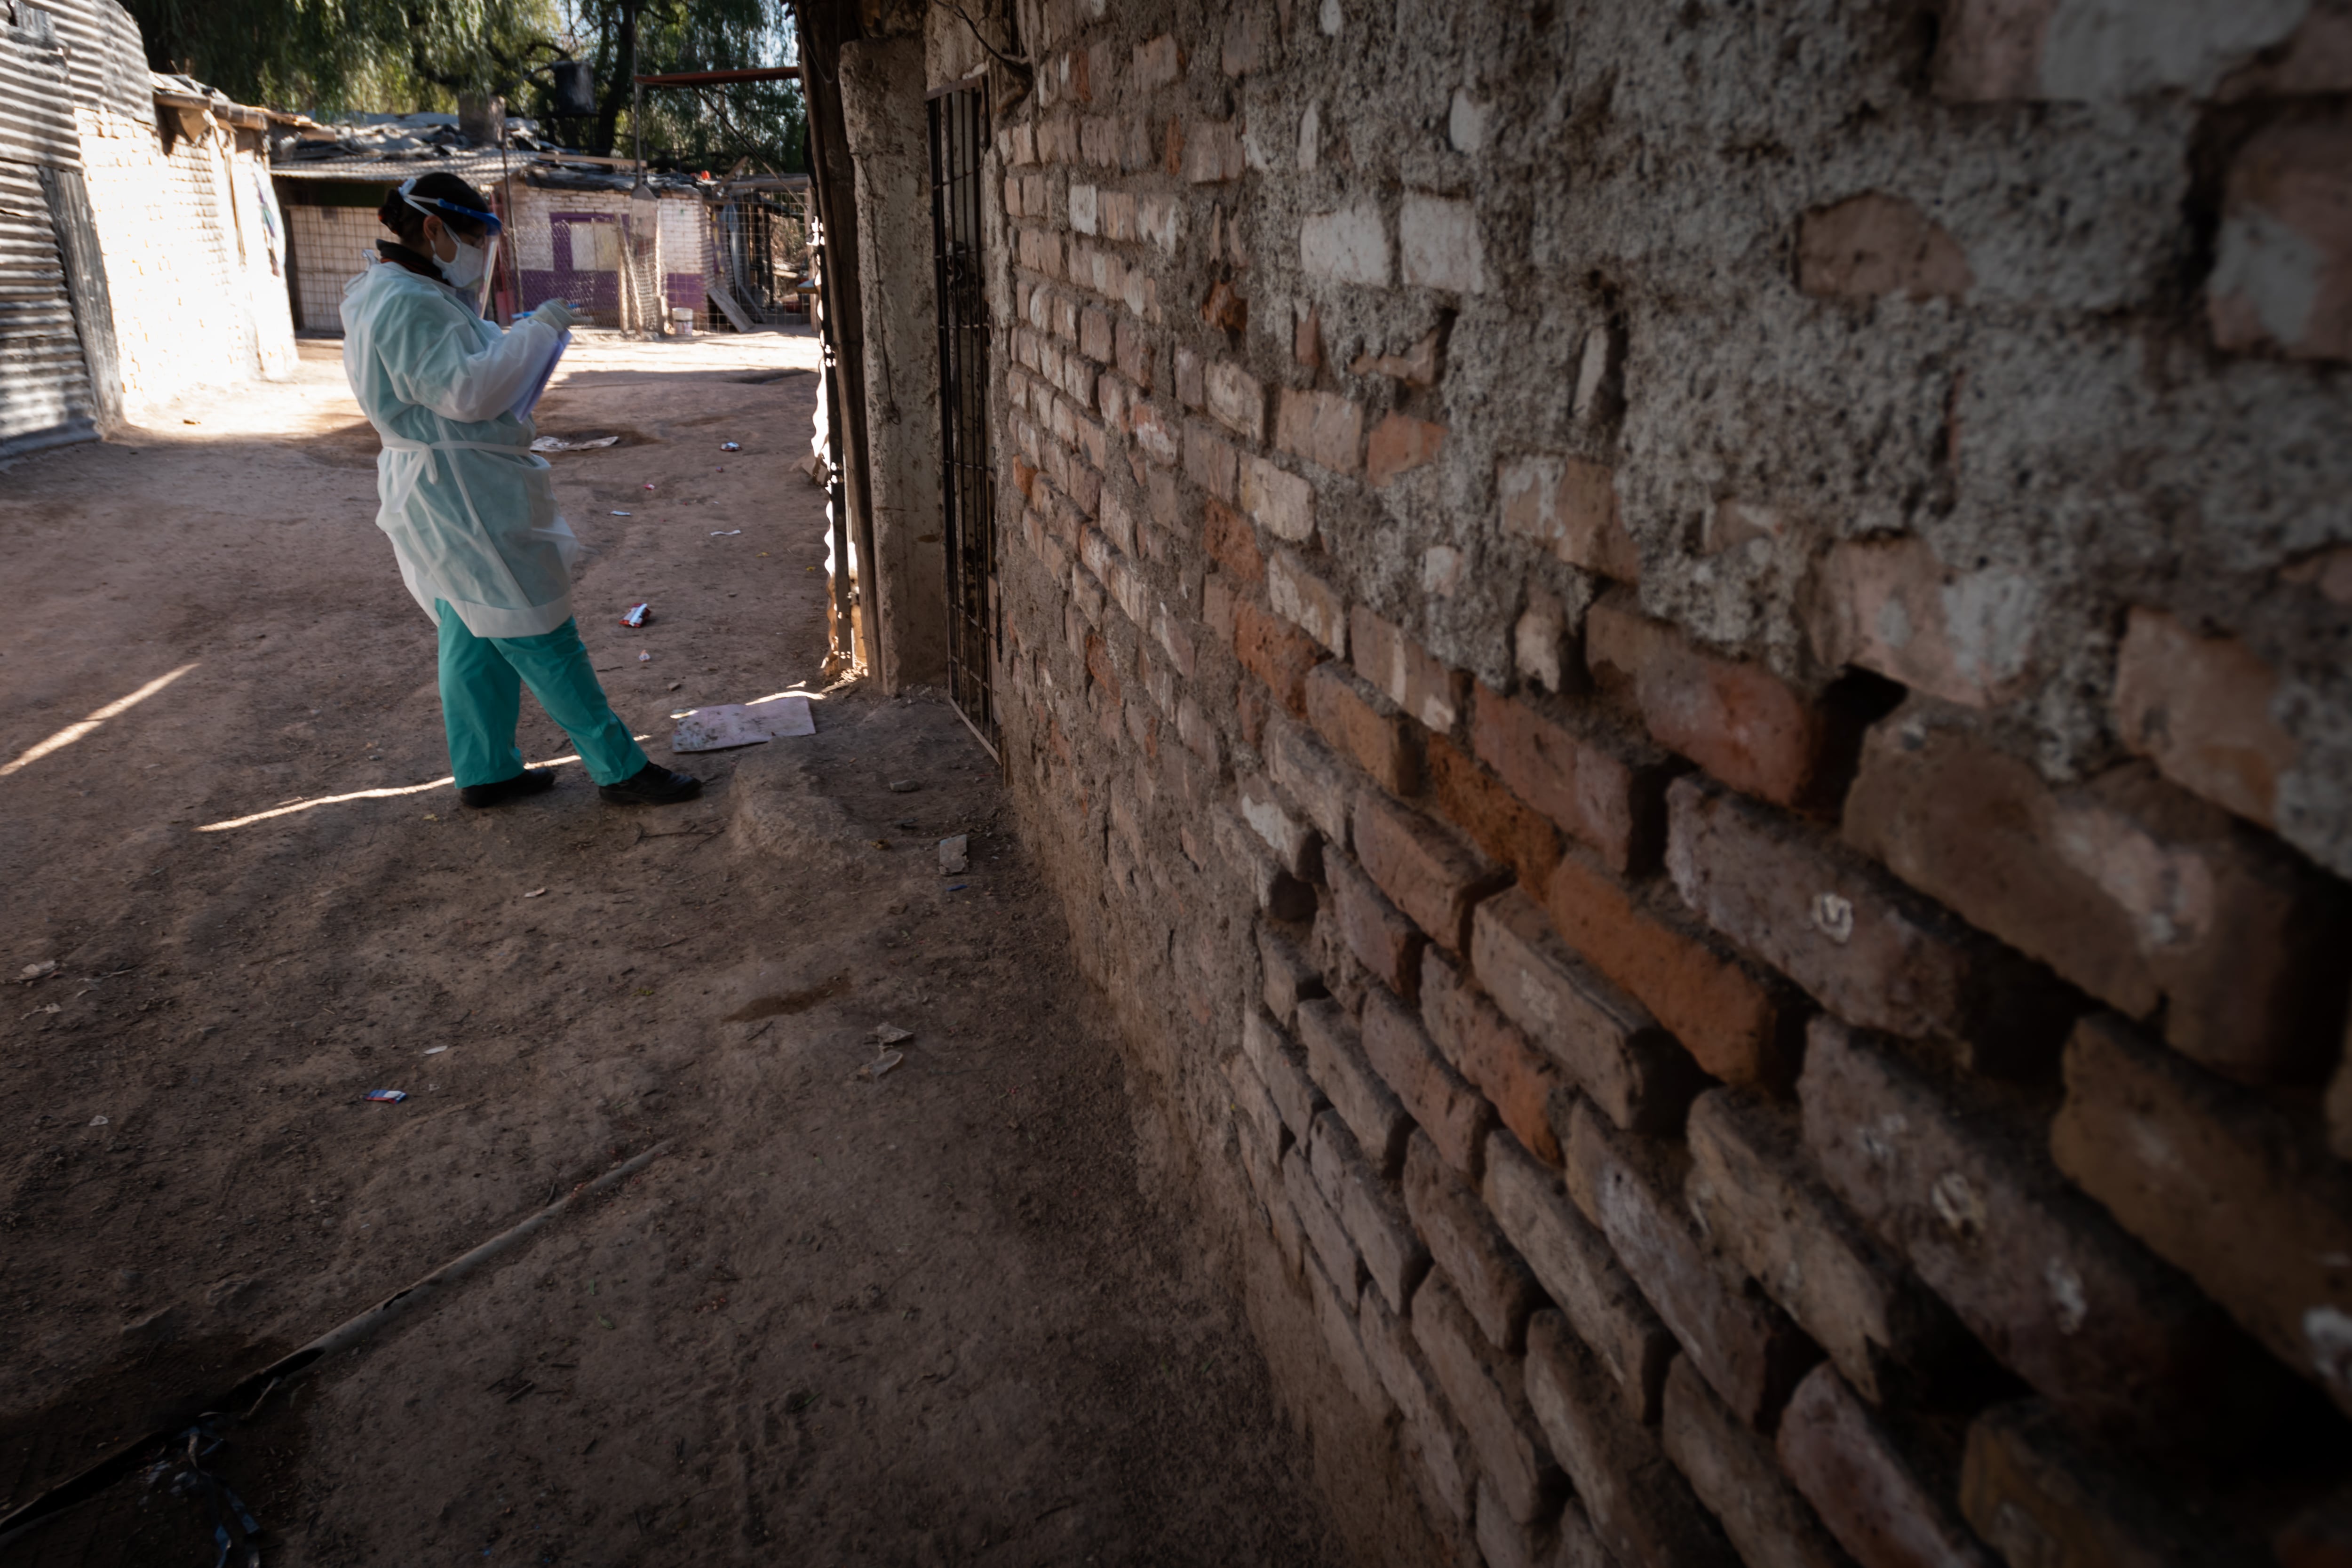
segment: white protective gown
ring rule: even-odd
[[[483,637],[520,637],[551,632],[572,617],[571,571],[582,547],[556,509],[550,465],[529,450],[535,426],[507,412],[536,378],[560,335],[536,318],[524,318],[509,331],[484,319],[457,289],[388,262],[374,262],[346,286],[342,305],[345,369],[356,398],[384,443],[378,458],[379,526],[390,536],[407,587],[430,617],[436,600],[447,601],[471,633]]]

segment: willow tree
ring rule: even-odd
[[[154,69],[189,74],[244,101],[294,108],[324,117],[352,111],[398,112],[452,109],[459,92],[488,91],[515,97],[529,71],[558,52],[561,20],[553,0],[125,0],[143,34],[151,65]]]
[[[796,41],[784,0],[574,0],[566,7],[569,27],[589,50],[600,92],[597,116],[582,139],[593,152],[627,153],[641,144],[647,157],[676,165],[725,169],[742,160],[781,173],[803,167],[806,120],[799,82],[736,83],[693,89],[647,88],[639,100],[632,90],[635,75],[698,72],[788,64],[797,58]],[[642,101],[643,122],[628,123],[636,101]]]

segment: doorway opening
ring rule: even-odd
[[[989,134],[984,83],[973,80],[932,95],[927,104],[930,152],[942,430],[942,500],[949,626],[949,681],[950,700],[993,756],[998,753],[998,730],[992,687],[999,626],[992,462],[988,429],[988,328],[981,223],[982,161]]]

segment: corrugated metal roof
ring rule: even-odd
[[[19,163],[46,163],[79,168],[82,155],[67,80],[67,64],[48,14],[28,5],[19,5],[13,23],[0,12],[0,160]]]
[[[414,175],[436,172],[451,173],[478,185],[499,178],[503,168],[510,167],[519,174],[529,161],[529,154],[506,153],[503,165],[499,150],[494,148],[448,152],[425,151],[378,157],[353,156],[320,157],[272,162],[269,172],[278,179],[396,184]]]

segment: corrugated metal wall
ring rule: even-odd
[[[48,13],[20,2],[0,10],[0,457],[94,436],[97,411],[89,365],[78,331],[41,168],[70,170],[79,180],[81,159],[64,55]]]
[[[155,111],[142,37],[134,18],[115,0],[38,0],[50,14],[57,37],[67,51],[67,67],[74,99],[83,105],[109,109],[140,121],[152,123]]]

